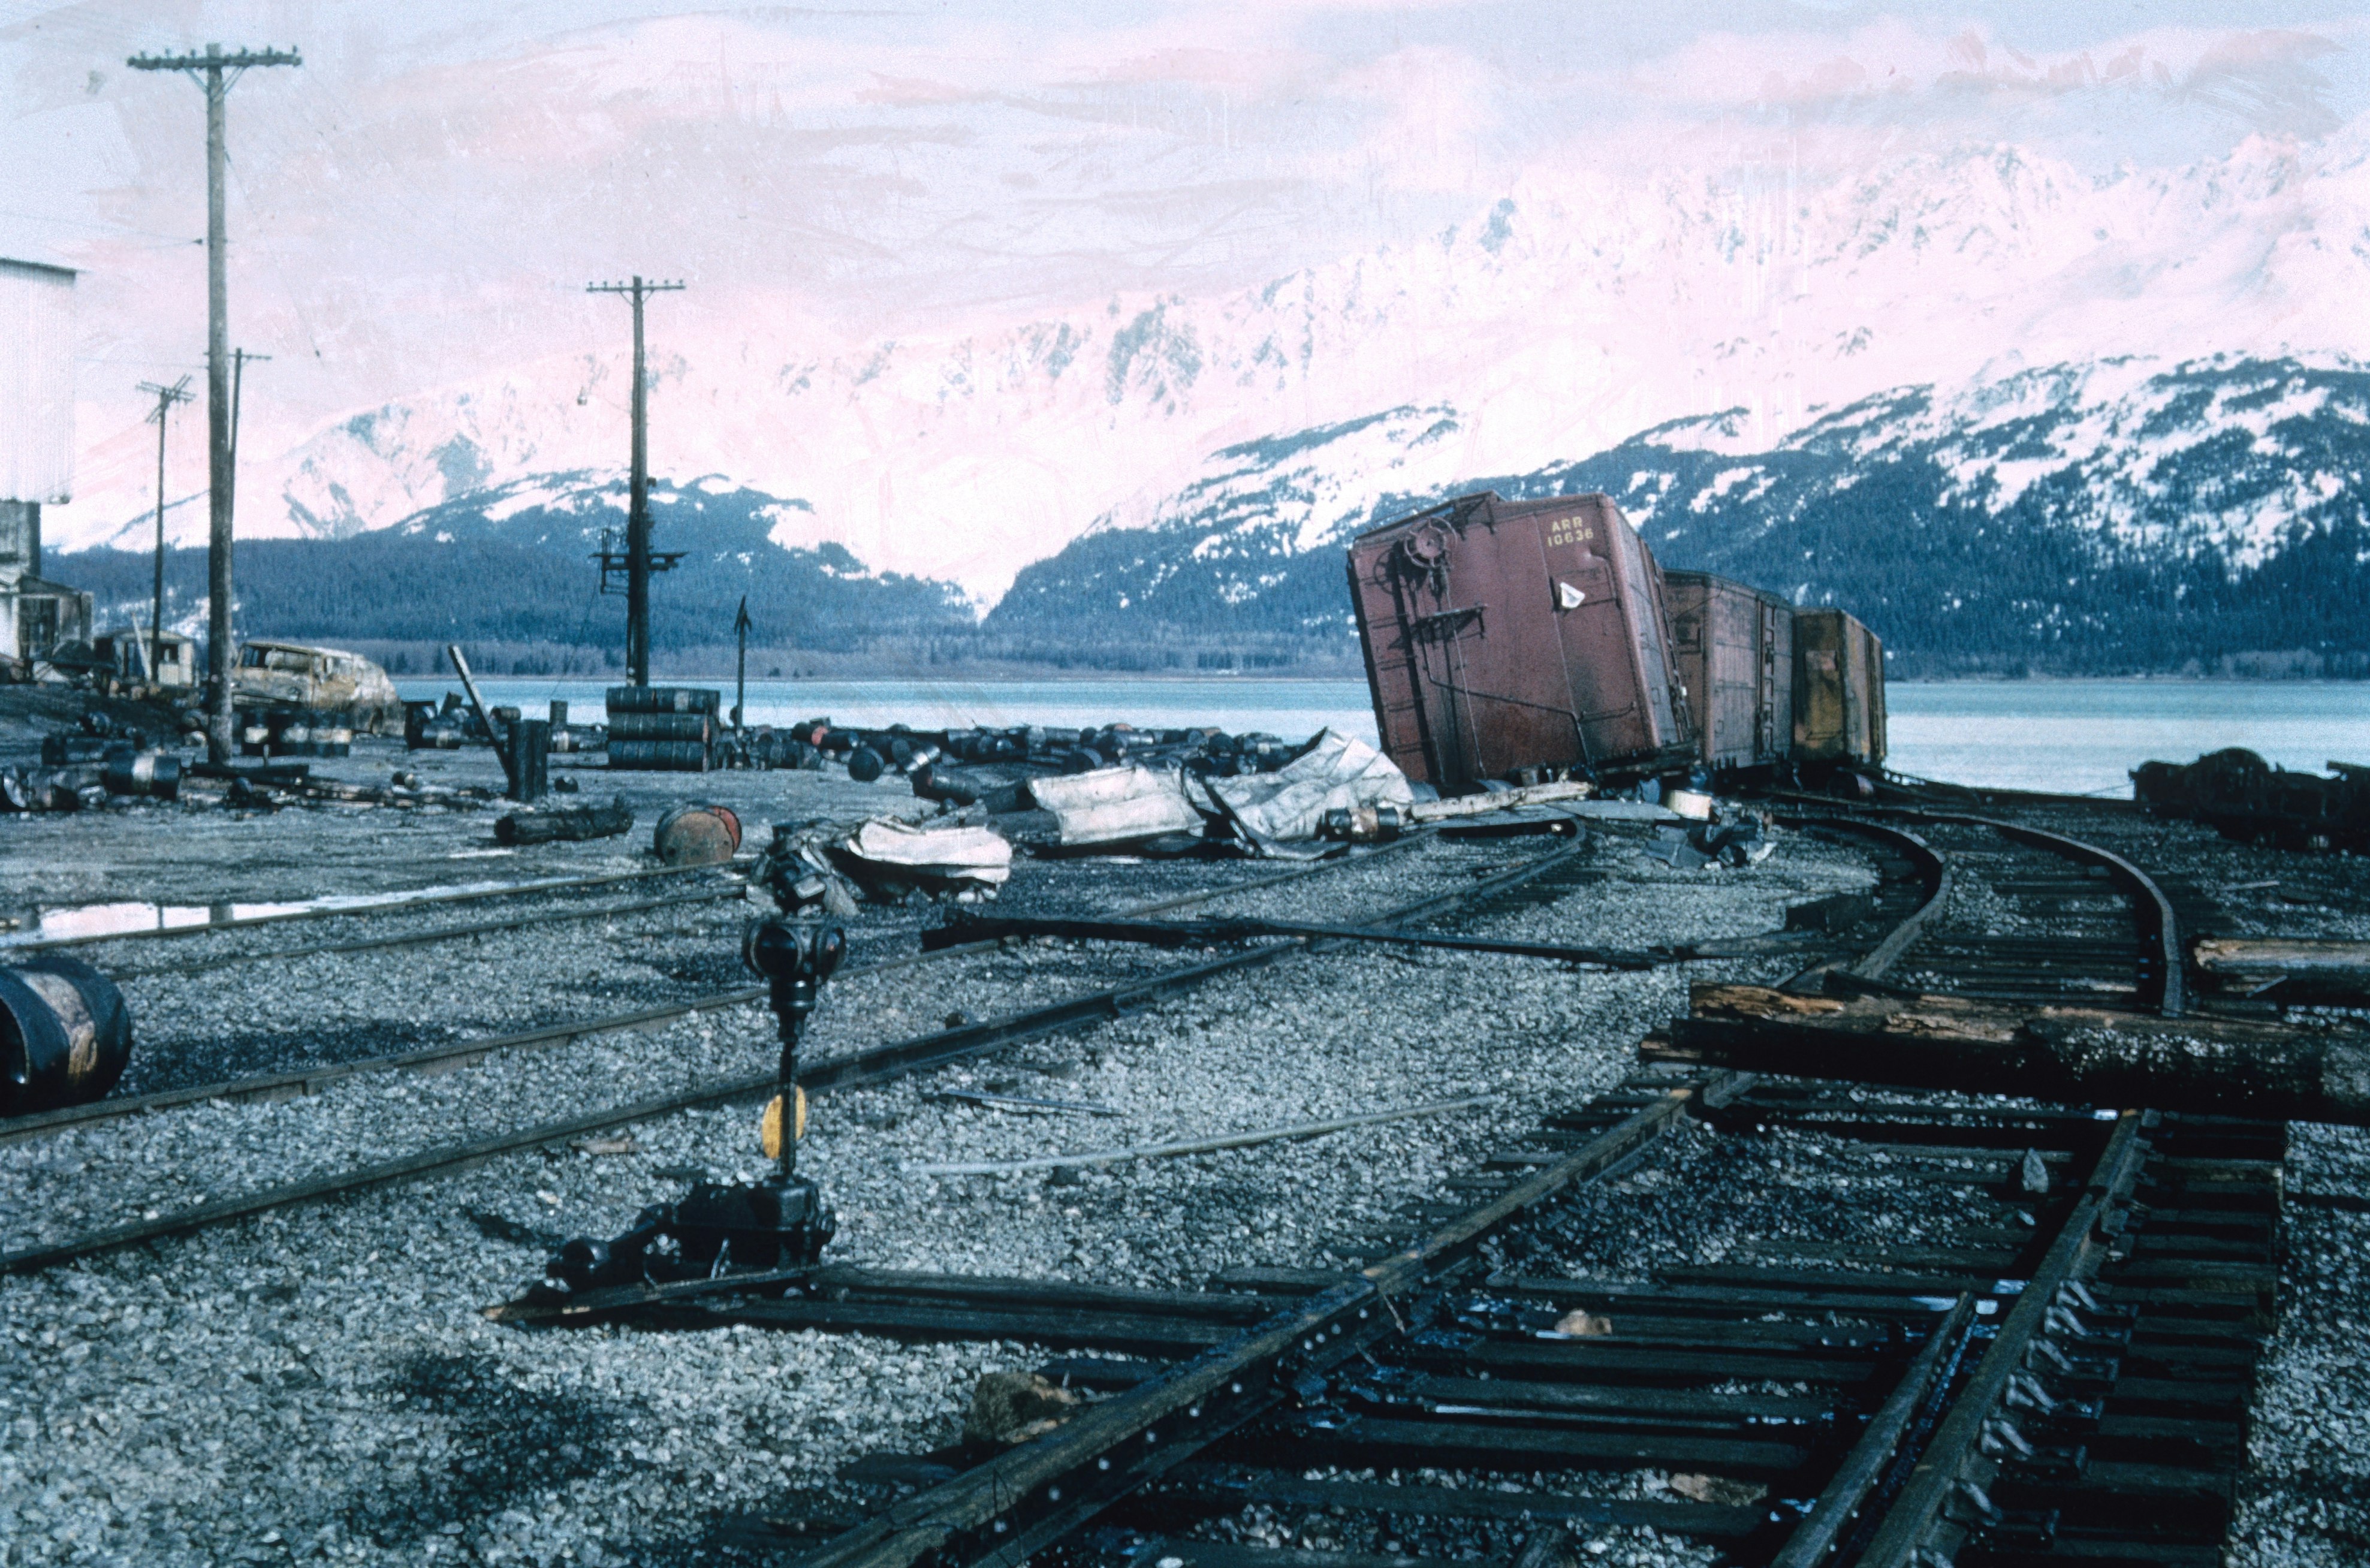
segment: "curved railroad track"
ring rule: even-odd
[[[1040,1374],[1096,1397],[1053,1432],[1003,1451],[875,1456],[843,1471],[843,1491],[714,1526],[709,1541],[823,1568],[1017,1564],[1033,1556],[1145,1568],[1373,1568],[1478,1555],[1536,1565],[1562,1561],[1582,1535],[1648,1530],[1704,1543],[1729,1563],[1900,1565],[2096,1562],[2218,1564],[2244,1447],[2252,1368],[2271,1322],[2284,1129],[2276,1124],[1761,1078],[1672,1060],[1650,1059],[1615,1090],[1557,1116],[1406,1213],[1389,1235],[1344,1237],[1324,1251],[1351,1266],[1234,1268],[1197,1293],[827,1266],[796,1279],[724,1280],[580,1302],[572,1320],[857,1332],[913,1339],[1019,1339],[1051,1353]],[[2097,844],[2015,824],[1927,813],[1907,828],[1842,813],[1802,824],[1870,841],[1884,874],[1848,961],[1816,963],[1789,984],[1804,990],[1895,986],[2171,1012],[2183,1006],[2174,905],[2139,866]]]

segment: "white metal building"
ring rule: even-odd
[[[88,640],[91,597],[41,579],[40,507],[71,499],[74,455],[74,271],[44,263],[0,258],[0,673],[12,659],[21,672],[59,641]]]

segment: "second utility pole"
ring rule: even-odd
[[[644,305],[649,294],[683,290],[683,282],[649,281],[637,274],[627,283],[589,284],[586,292],[627,294],[631,299],[633,329],[630,482],[627,548],[627,678],[629,686],[643,686],[650,683],[650,594],[651,563],[647,443]]]
[[[170,387],[153,383],[142,383],[139,389],[157,396],[158,405],[151,418],[159,427],[156,491],[154,594],[148,667],[151,685],[155,684],[161,653],[165,593],[166,533],[165,529],[167,431],[169,410],[175,404],[190,400],[186,375]]]
[[[237,76],[248,68],[303,64],[297,51],[270,49],[226,53],[219,44],[209,44],[204,52],[168,56],[135,55],[126,62],[132,70],[186,72],[202,86],[207,105],[210,499],[207,732],[210,761],[226,765],[232,755],[232,556],[233,528],[230,437],[230,359],[227,343],[225,179],[226,94]]]

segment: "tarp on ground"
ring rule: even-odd
[[[1373,745],[1327,728],[1319,733],[1298,757],[1276,772],[1205,780],[1205,787],[1247,840],[1260,847],[1315,839],[1326,813],[1335,809],[1390,805],[1405,810],[1414,803],[1413,790],[1401,770]]]
[[[1054,814],[1061,846],[1071,847],[1129,843],[1177,833],[1201,834],[1204,827],[1203,817],[1188,800],[1180,774],[1174,770],[1156,770],[1139,764],[1031,779],[1028,789],[1039,807]]]

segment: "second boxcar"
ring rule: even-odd
[[[1785,761],[1793,741],[1794,607],[1781,596],[1706,572],[1673,571],[1665,573],[1667,611],[1672,633],[1674,665],[1697,726],[1698,758],[1717,774],[1734,775],[1775,769]]]
[[[1795,670],[1793,760],[1800,765],[1881,765],[1886,755],[1885,682],[1882,642],[1864,624],[1840,609],[1797,609],[1794,621]]]
[[[1692,763],[1693,726],[1671,669],[1662,574],[1650,551],[1608,497],[1596,493],[1515,502],[1486,491],[1456,499],[1358,536],[1348,555],[1352,593],[1384,749],[1409,778],[1457,794],[1525,769],[1573,769],[1603,778],[1635,777]]]

